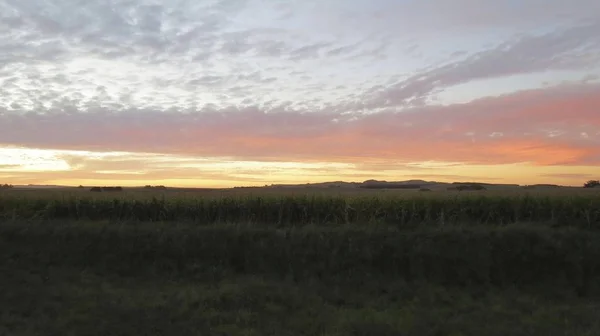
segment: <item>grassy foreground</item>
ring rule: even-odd
[[[600,331],[600,307],[597,301],[572,297],[555,293],[549,298],[512,290],[460,290],[428,285],[408,285],[402,282],[366,282],[358,286],[338,284],[308,283],[294,283],[257,276],[231,276],[218,280],[121,277],[57,266],[37,270],[24,266],[18,268],[2,265],[1,286],[12,290],[0,293],[3,306],[0,315],[0,335],[258,335],[390,335],[464,335],[519,336],[598,335]]]
[[[489,227],[411,230],[306,227],[281,230],[243,226],[199,226],[168,223],[32,222],[15,221],[0,224],[0,286],[11,289],[1,292],[0,334],[17,335],[384,335],[596,335],[600,333],[600,307],[598,281],[600,274],[599,234],[576,229],[555,229],[543,226]]]

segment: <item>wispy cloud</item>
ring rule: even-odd
[[[435,162],[428,162],[404,164],[393,164],[389,161],[369,164],[357,163],[329,162],[244,161],[221,158],[199,158],[194,156],[117,152],[98,152],[51,150],[39,150],[15,148],[0,148],[0,155],[4,162],[21,162],[0,167],[0,180],[15,184],[108,185],[138,186],[149,184],[155,185],[221,187],[228,186],[251,185],[259,186],[276,183],[308,183],[340,180],[349,181],[363,181],[369,179],[394,180],[421,179],[451,182],[456,181],[473,181],[529,184],[554,182],[580,185],[594,171],[593,167],[575,166],[569,167],[570,176],[561,176],[562,167],[556,166],[534,167],[530,165],[472,165]],[[578,180],[575,175],[582,176]]]

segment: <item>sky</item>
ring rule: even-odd
[[[219,187],[334,181],[394,180],[479,181],[497,183],[582,185],[587,179],[600,179],[600,1],[592,0],[91,0],[0,0],[0,183],[81,185],[153,185]]]

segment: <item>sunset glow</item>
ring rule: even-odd
[[[579,186],[587,180],[600,178],[600,6],[599,0],[451,1],[356,0],[304,1],[215,0],[199,1],[87,1],[77,5],[62,1],[0,0],[0,184],[105,185],[139,186],[144,184],[207,187],[259,186],[267,184],[412,179],[526,184],[547,183]]]

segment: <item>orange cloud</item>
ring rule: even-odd
[[[92,112],[84,114],[30,114],[18,115],[5,113],[0,115],[0,143],[43,148],[166,153],[216,157],[228,157],[243,160],[315,161],[360,162],[382,160],[405,162],[428,161],[446,161],[473,164],[505,164],[528,162],[539,165],[600,165],[600,87],[596,85],[577,85],[527,91],[498,97],[480,99],[469,103],[446,106],[428,106],[400,112],[385,111],[371,115],[345,114],[334,109],[313,112],[293,111],[262,111],[258,108],[206,110],[193,114],[184,114],[142,111],[119,114],[104,112]]]

